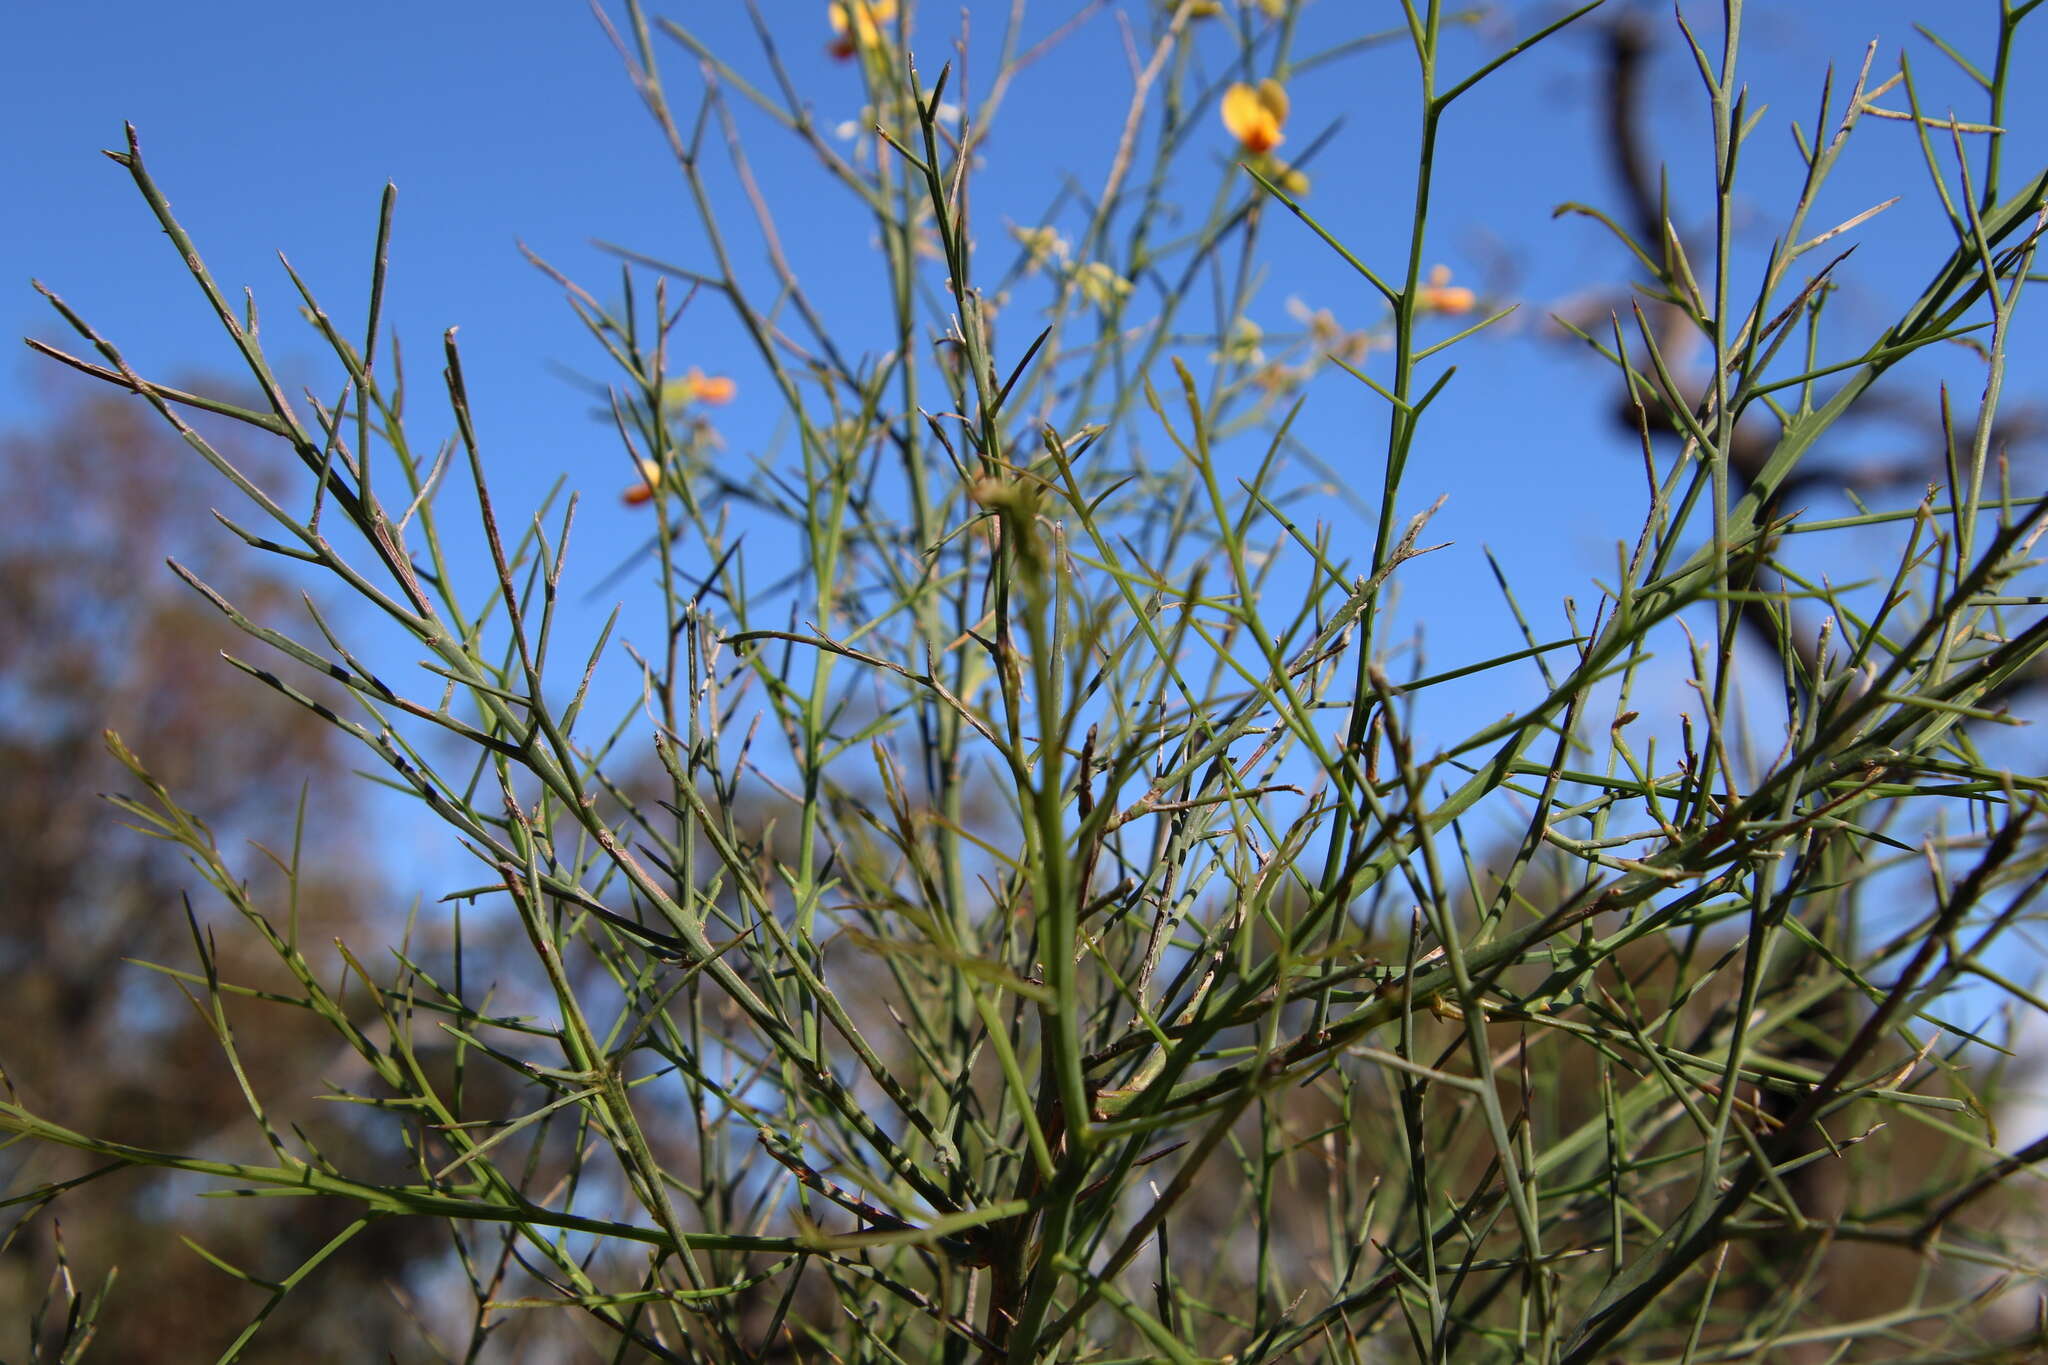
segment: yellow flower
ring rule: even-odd
[[[1439,264],[1431,269],[1425,283],[1417,287],[1416,306],[1422,311],[1456,316],[1469,312],[1475,307],[1477,300],[1475,292],[1471,288],[1450,285],[1452,273],[1448,266]]]
[[[1257,11],[1269,19],[1283,18],[1290,0],[1238,0],[1239,7],[1248,13]],[[1221,17],[1227,12],[1223,0],[1193,0],[1188,9],[1189,18],[1196,20]],[[1179,9],[1179,0],[1161,0],[1162,6],[1170,15]]]
[[[1070,247],[1056,228],[1046,225],[1037,227],[1011,227],[1011,235],[1025,248],[1030,268],[1034,270],[1065,262],[1069,258]]]
[[[1080,267],[1075,273],[1075,282],[1083,297],[1100,309],[1107,311],[1130,294],[1133,284],[1104,262],[1090,262]]]
[[[656,495],[661,479],[661,468],[655,460],[643,458],[638,462],[642,478],[623,491],[622,500],[627,506],[639,506],[651,502]]]
[[[1290,316],[1303,325],[1313,348],[1319,351],[1327,351],[1341,344],[1346,336],[1345,330],[1337,321],[1328,307],[1312,309],[1298,297],[1289,297],[1284,305]]]
[[[841,60],[850,57],[859,49],[878,45],[884,38],[884,26],[895,19],[898,7],[897,0],[829,0],[828,18],[836,36],[830,51]]]
[[[1282,130],[1289,111],[1288,98],[1280,82],[1265,78],[1256,87],[1242,83],[1233,83],[1224,94],[1221,105],[1221,115],[1226,128],[1247,152],[1255,156],[1263,156],[1284,140]]]
[[[1262,365],[1251,377],[1252,383],[1268,398],[1289,392],[1296,388],[1306,376],[1306,371],[1277,362]]]
[[[1308,348],[1314,357],[1334,357],[1354,366],[1360,364],[1377,343],[1373,335],[1366,331],[1355,331],[1343,327],[1328,308],[1312,309],[1298,298],[1291,298],[1286,302],[1287,313],[1304,326]]]
[[[1264,335],[1262,329],[1248,318],[1241,317],[1233,321],[1219,351],[1212,354],[1211,360],[1215,362],[1260,366],[1265,365],[1266,357],[1261,345]]]
[[[683,376],[668,380],[662,387],[661,395],[664,408],[682,407],[694,402],[710,405],[722,405],[730,402],[736,394],[736,385],[731,378],[723,376],[708,376],[698,367],[692,366]]]

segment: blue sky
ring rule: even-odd
[[[112,3],[15,5],[0,23],[0,138],[14,211],[0,217],[1,319],[13,332],[63,339],[26,280],[39,277],[120,344],[140,371],[166,378],[231,370],[233,355],[122,171],[100,155],[133,120],[154,174],[226,288],[255,287],[283,369],[325,374],[274,252],[285,251],[346,330],[359,330],[379,191],[388,178],[400,191],[388,317],[409,349],[417,393],[433,390],[442,330],[458,323],[477,417],[501,507],[526,506],[561,473],[587,495],[577,571],[591,584],[646,530],[646,516],[618,505],[626,460],[562,370],[600,374],[599,360],[551,283],[519,257],[518,240],[605,295],[617,265],[590,243],[606,238],[685,265],[704,260],[684,189],[598,24],[580,4],[375,1],[339,8],[226,0],[181,7]],[[1587,220],[1551,216],[1559,201],[1617,202],[1596,138],[1596,52],[1591,36],[1564,35],[1478,92],[1451,115],[1431,249],[1463,281],[1525,304],[1518,325],[1466,349],[1461,374],[1422,437],[1401,514],[1451,495],[1429,538],[1455,547],[1403,570],[1406,612],[1426,626],[1434,669],[1495,653],[1510,624],[1479,547],[1495,548],[1544,635],[1566,593],[1587,604],[1640,517],[1640,464],[1608,427],[1612,374],[1545,334],[1544,314],[1625,278],[1622,253]],[[1911,52],[1924,105],[1982,116],[1960,77],[1910,26],[1932,14],[1965,53],[1986,52],[1993,2],[1759,0],[1748,7],[1746,65],[1754,100],[1772,105],[1745,164],[1744,251],[1760,254],[1789,200],[1792,118],[1810,125],[1825,66],[1855,68],[1867,40]],[[1065,167],[1098,182],[1131,84],[1113,5],[1018,81],[976,197],[980,239],[1037,219]],[[1391,46],[1318,70],[1294,84],[1294,130],[1343,123],[1316,172],[1311,209],[1370,263],[1392,265],[1408,231],[1414,96],[1412,58]],[[1883,324],[1944,249],[1925,171],[1905,125],[1865,126],[1814,221],[1822,225],[1898,193],[1907,200],[1864,231],[1834,315],[1844,349]],[[876,297],[864,265],[869,227],[825,186],[807,153],[754,118],[749,151],[804,281],[859,349]],[[1363,285],[1298,226],[1276,218],[1256,319],[1279,330],[1290,296],[1369,322]],[[770,449],[778,428],[758,373],[728,315],[700,299],[675,358],[736,376],[741,396],[718,419],[733,452]],[[823,3],[762,0],[794,77],[826,127],[858,116],[857,76],[827,56]],[[1706,129],[1698,80],[1681,48],[1666,47],[1653,71],[1659,151],[1673,160],[1682,219],[1698,222]],[[1299,430],[1338,468],[1375,481],[1385,410],[1352,381],[1328,371],[1314,385]],[[1562,11],[1549,3],[1505,4],[1450,43],[1452,69],[1468,68]],[[743,5],[686,0],[664,9],[751,72],[760,69]],[[30,424],[45,412],[49,366],[23,352],[0,369],[0,423]],[[2020,81],[2010,116],[2012,175],[2043,163],[2041,83]],[[1318,0],[1304,42],[1399,22],[1396,4]],[[969,72],[992,45],[1009,1],[972,0]],[[1078,0],[1040,0],[1028,8],[1027,35],[1044,35],[1074,12]],[[2048,23],[2034,24],[2019,69],[2048,69]],[[2017,347],[2013,396],[2037,397],[2042,376]],[[687,53],[658,44],[677,92],[694,86]],[[1480,691],[1458,704],[1472,719],[1508,705]],[[1959,355],[1948,371],[1965,402],[1979,382]],[[934,33],[921,63],[929,72],[946,56]],[[1924,398],[1929,370],[1900,390]],[[1688,5],[1708,27],[1718,6]],[[929,6],[933,29],[957,7]]]

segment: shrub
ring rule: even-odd
[[[2035,675],[2048,626],[2025,577],[2048,503],[2013,487],[1994,417],[2048,199],[2048,173],[2011,178],[1999,159],[2016,32],[2038,3],[2001,5],[1981,121],[1923,114],[1909,80],[1864,69],[1797,135],[1805,175],[1760,268],[1734,242],[1740,154],[1758,125],[1737,75],[1741,5],[1729,0],[1714,51],[1692,42],[1714,132],[1709,239],[1597,212],[1640,270],[1637,303],[1578,336],[1608,361],[1642,460],[1643,504],[1607,579],[1555,626],[1528,614],[1488,657],[1416,668],[1392,596],[1427,538],[1429,418],[1464,390],[1447,363],[1509,314],[1433,268],[1430,203],[1441,131],[1473,89],[1594,9],[1565,14],[1485,61],[1452,60],[1439,7],[1406,5],[1398,28],[1300,53],[1295,3],[1146,5],[1133,31],[1135,90],[1100,184],[1005,238],[972,208],[1010,79],[1039,54],[1009,39],[974,89],[893,0],[837,0],[829,36],[863,81],[874,133],[846,147],[821,128],[781,64],[778,17],[748,66],[630,4],[618,49],[702,216],[704,258],[688,268],[635,252],[615,303],[560,277],[578,319],[617,369],[607,408],[650,533],[661,620],[580,620],[565,565],[577,500],[512,517],[493,500],[453,331],[443,346],[447,417],[431,418],[378,334],[393,198],[384,196],[366,330],[347,337],[292,276],[336,373],[294,404],[244,311],[217,289],[130,136],[120,162],[192,271],[264,396],[254,408],[158,386],[52,295],[94,354],[59,358],[143,398],[255,508],[229,528],[353,596],[357,610],[295,626],[184,579],[263,649],[234,667],[356,739],[482,866],[450,899],[517,919],[523,950],[478,972],[458,931],[324,980],[178,797],[130,753],[129,817],[176,845],[295,983],[268,1002],[325,1020],[375,1080],[348,1098],[404,1134],[409,1174],[346,1169],[248,1103],[270,1157],[239,1162],[78,1132],[16,1103],[0,1109],[10,1132],[260,1192],[350,1200],[361,1219],[440,1219],[471,1290],[467,1350],[516,1341],[531,1308],[571,1309],[610,1359],[1480,1359],[2015,1358],[2044,1340],[1987,1295],[1985,1272],[2035,1275],[2022,1204],[1992,1198],[2045,1150],[2000,1151],[1989,1122],[2011,1040],[1963,986],[2034,1006],[2008,948],[2042,889],[2041,783],[1978,742]],[[1312,215],[1316,151],[1286,90],[1300,71],[1380,46],[1409,52],[1421,89],[1407,250],[1374,261]],[[1945,341],[1973,347],[1985,382],[1975,418],[1946,424],[1941,484],[1910,505],[1813,516],[1785,496],[1882,375]],[[1897,320],[1853,340],[1827,309],[1855,219],[1812,220],[1844,145],[1880,119],[1918,141],[1950,231]],[[861,218],[889,304],[855,337],[826,325],[751,175],[735,102],[808,148]],[[712,406],[733,388],[673,353],[685,293],[739,319],[790,449],[746,463],[720,448]],[[1385,314],[1357,333],[1305,308],[1298,338],[1262,334],[1247,307],[1274,245],[1337,252]],[[1345,372],[1384,404],[1384,441],[1348,507],[1293,430],[1311,374]],[[180,415],[196,407],[288,445],[304,477],[260,486]],[[465,483],[485,532],[481,581],[444,552],[448,505]],[[1897,559],[1866,587],[1839,584],[1841,561],[1872,527],[1902,531]],[[1681,658],[1696,695],[1680,717],[1637,697],[1655,653]],[[1507,717],[1447,733],[1439,690],[1478,679]],[[640,681],[622,715],[596,715],[618,649]],[[673,43],[705,78],[691,110],[660,67]],[[362,642],[394,628],[421,664],[407,673]],[[749,233],[768,250],[768,291],[734,257]],[[203,938],[197,983],[216,1004],[230,993]],[[348,709],[313,699],[307,674],[347,689]]]

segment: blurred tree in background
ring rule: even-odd
[[[36,427],[0,436],[0,505],[8,510],[0,555],[0,865],[0,1058],[15,1094],[84,1128],[148,1146],[246,1152],[257,1143],[239,1081],[223,1058],[206,1011],[137,961],[194,969],[194,938],[184,899],[209,924],[219,915],[179,848],[138,835],[99,794],[133,785],[102,737],[110,727],[201,812],[258,897],[276,904],[285,881],[271,859],[292,860],[302,794],[309,832],[297,881],[298,932],[313,956],[336,966],[331,940],[383,942],[403,916],[386,898],[377,864],[343,854],[364,832],[360,781],[345,772],[338,733],[299,710],[267,703],[221,709],[225,651],[238,632],[164,566],[171,554],[241,599],[275,608],[298,591],[211,520],[217,493],[181,441],[143,404],[52,374],[52,411]],[[269,1295],[210,1264],[180,1239],[258,1274],[300,1264],[355,1217],[335,1200],[195,1201],[190,1178],[117,1170],[83,1182],[15,1231],[0,1271],[0,1360],[15,1360],[53,1269],[59,1227],[83,1293],[116,1265],[120,1276],[95,1347],[97,1360],[165,1363],[212,1359]],[[447,1239],[422,1222],[388,1221],[357,1241],[279,1310],[249,1360],[344,1363],[381,1358],[412,1332],[392,1292],[418,1258],[439,1251]],[[258,1093],[308,1096],[350,1075],[331,1029],[309,1016],[228,997],[243,1069]],[[387,1166],[400,1154],[340,1106],[310,1103],[288,1111],[335,1156]],[[90,1175],[103,1164],[57,1148],[15,1145],[2,1159],[10,1191]],[[279,982],[274,955],[236,932],[215,945],[221,977],[251,988]]]

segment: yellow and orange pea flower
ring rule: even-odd
[[[1290,195],[1305,195],[1310,187],[1307,175],[1271,153],[1284,139],[1283,129],[1291,106],[1286,91],[1278,81],[1268,78],[1255,85],[1234,82],[1223,95],[1220,112],[1225,126],[1243,150],[1252,169]]]
[[[700,367],[693,366],[681,376],[667,380],[662,386],[660,395],[664,412],[672,412],[692,404],[721,405],[731,402],[736,393],[736,384],[730,377],[706,375]],[[641,478],[621,492],[622,501],[629,506],[643,506],[655,499],[662,480],[662,467],[652,459],[643,458],[638,462]]]
[[[707,376],[700,367],[692,366],[685,374],[664,383],[661,395],[664,408],[680,407],[694,402],[720,406],[730,402],[736,393],[736,385],[729,376]]]
[[[1417,287],[1416,303],[1419,310],[1455,316],[1469,312],[1476,306],[1477,296],[1469,287],[1451,285],[1452,272],[1448,266],[1439,264],[1431,269],[1424,283]]]
[[[895,19],[898,8],[897,0],[831,0],[827,7],[828,19],[836,37],[829,49],[832,55],[842,60],[850,58],[859,50],[877,45],[884,37],[884,27]]]
[[[1235,82],[1226,90],[1221,103],[1222,120],[1230,133],[1248,153],[1256,157],[1265,156],[1284,140],[1283,127],[1289,112],[1289,101],[1283,86],[1275,80],[1265,78],[1255,86]]]
[[[661,477],[661,466],[652,459],[643,458],[638,462],[642,478],[624,490],[621,500],[628,506],[640,506],[651,502],[655,498]]]

